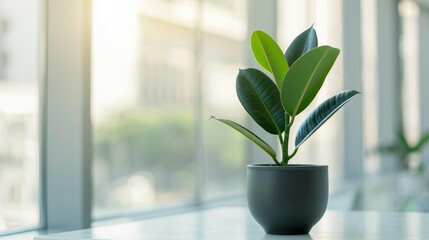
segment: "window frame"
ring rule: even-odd
[[[41,222],[43,227],[50,230],[73,230],[91,227],[91,214],[92,138],[90,111],[90,75],[91,31],[90,26],[91,0],[45,0],[46,19],[45,26],[45,59],[44,74],[41,88],[43,92],[41,102],[42,117],[41,134],[41,189]]]

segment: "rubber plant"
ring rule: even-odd
[[[350,100],[360,92],[353,90],[343,91],[327,99],[314,109],[299,127],[295,139],[295,145],[293,151],[289,152],[290,138],[290,131],[295,122],[295,118],[307,108],[314,99],[324,82],[327,75],[338,57],[340,50],[330,46],[318,46],[316,30],[312,26],[295,38],[284,53],[276,42],[265,32],[258,30],[253,32],[251,36],[251,47],[255,58],[261,67],[268,71],[273,78],[273,80],[263,72],[255,68],[240,69],[236,79],[236,90],[239,101],[247,112],[257,124],[270,134],[277,135],[282,149],[282,158],[278,159],[276,152],[272,147],[252,132],[238,123],[226,119],[211,117],[238,131],[257,145],[271,157],[276,165],[286,166],[295,155],[301,145],[335,113]]]

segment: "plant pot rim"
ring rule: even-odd
[[[325,171],[329,170],[327,165],[307,164],[291,164],[284,166],[280,166],[272,164],[251,164],[247,165],[248,170],[249,169],[259,170],[276,171],[316,171],[314,170],[321,171]]]

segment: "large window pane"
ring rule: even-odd
[[[39,1],[27,0],[0,0],[0,184],[0,232],[25,227],[37,226],[39,221],[39,124],[38,55],[39,17]]]
[[[206,199],[211,199],[244,193],[245,175],[246,171],[245,150],[246,144],[252,144],[245,137],[219,122],[209,120],[210,115],[231,119],[247,126],[245,113],[238,100],[235,89],[235,79],[239,68],[247,68],[244,64],[244,51],[250,51],[250,42],[246,37],[245,0],[215,1],[204,1],[203,8],[203,32],[202,57],[203,66],[202,71],[203,115],[204,136],[205,182],[204,191]]]
[[[146,209],[180,203],[229,195],[243,191],[245,177],[244,138],[217,122],[209,121],[210,115],[231,117],[244,122],[243,113],[235,96],[235,74],[242,65],[243,43],[245,36],[244,1],[203,1],[187,0],[165,1],[136,1],[94,0],[93,5],[93,19],[92,96],[95,146],[94,175],[95,215],[114,214],[125,210]]]
[[[136,209],[144,209],[180,202],[193,201],[195,190],[195,159],[193,150],[195,145],[195,78],[194,67],[195,63],[194,46],[194,19],[196,6],[194,1],[116,1],[94,0],[93,5],[93,41],[92,84],[94,133],[95,145],[94,174],[95,216],[99,216],[108,213]]]

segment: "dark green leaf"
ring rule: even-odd
[[[256,69],[248,68],[250,69],[240,70],[236,79],[236,87],[237,95],[244,108],[255,121],[259,125],[268,132],[274,134],[280,134],[284,131],[285,125],[285,113],[281,103],[279,91],[274,83],[267,75]]]
[[[288,70],[288,64],[284,56],[282,51],[275,41],[267,34],[263,31],[257,30],[252,33],[251,40],[251,45],[254,56],[257,62],[264,68],[271,73],[272,73],[279,89],[281,89],[282,83],[284,79],[285,75]]]
[[[360,93],[353,90],[351,91],[346,91],[339,93],[332,97],[326,100],[317,107],[306,119],[300,127],[297,133],[295,141],[295,147],[297,148],[305,141],[318,129],[336,112],[344,105],[353,97]]]
[[[326,77],[333,65],[339,53],[339,49],[328,46],[322,46],[311,50],[298,59],[290,68],[286,75],[282,86],[281,97],[283,106],[287,113],[292,117],[294,117],[304,110],[313,100],[323,84]]]
[[[317,33],[316,32],[312,25],[311,27],[306,30],[296,37],[290,45],[285,53],[285,56],[290,67],[299,57],[300,57],[312,49],[317,47],[318,45]]]
[[[214,119],[219,121],[225,124],[239,132],[245,136],[257,145],[274,159],[276,159],[276,153],[268,144],[253,133],[249,130],[242,126],[232,121],[226,119],[222,119],[216,118],[212,116],[211,119]]]

